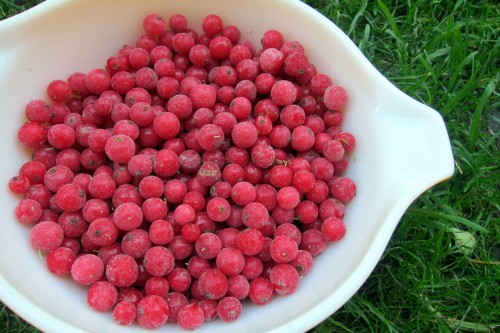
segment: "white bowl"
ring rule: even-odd
[[[368,277],[379,260],[399,220],[412,201],[431,186],[451,176],[454,170],[453,159],[445,125],[437,112],[407,96],[397,89],[374,68],[345,34],[328,19],[298,0],[255,0],[251,1],[197,0],[182,1],[168,0],[135,1],[131,0],[50,0],[26,12],[0,22],[0,101],[2,110],[0,122],[2,137],[0,156],[2,162],[0,201],[3,220],[0,226],[0,299],[22,317],[41,330],[54,333],[99,332],[119,332],[124,328],[114,324],[110,314],[96,313],[86,303],[86,290],[70,280],[54,277],[45,267],[45,262],[29,247],[29,229],[17,222],[13,212],[19,198],[10,193],[6,184],[30,156],[17,144],[17,130],[24,121],[24,107],[30,99],[45,97],[45,86],[52,79],[64,79],[75,71],[85,72],[104,65],[106,59],[125,44],[134,44],[136,37],[142,33],[142,18],[153,11],[168,16],[175,13],[186,14],[191,26],[199,31],[202,17],[212,12],[220,15],[226,24],[235,24],[241,29],[243,37],[258,45],[263,32],[269,29],[279,29],[287,40],[297,40],[302,43],[311,62],[315,64],[319,72],[329,74],[348,91],[350,101],[345,114],[344,129],[357,136],[357,147],[351,156],[351,164],[347,175],[355,180],[358,186],[357,196],[348,206],[345,220],[348,230],[345,239],[331,246],[315,260],[315,269],[301,281],[298,292],[286,297],[277,297],[269,304],[263,307],[248,305],[239,320],[230,324],[218,320],[204,325],[199,331],[236,332],[303,332],[321,322],[349,300]],[[169,325],[169,332],[183,332],[177,325]],[[143,331],[139,326],[131,326],[130,332]]]

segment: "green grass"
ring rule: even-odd
[[[308,0],[306,2],[329,18],[348,34],[366,56],[386,77],[407,94],[439,111],[445,120],[449,132],[456,165],[455,175],[449,180],[435,186],[414,202],[402,219],[379,263],[369,278],[353,298],[334,314],[310,332],[316,333],[333,332],[492,332],[500,330],[500,278],[499,159],[500,101],[497,88],[500,65],[500,7],[495,1],[407,0],[362,1]],[[0,307],[0,332],[32,332],[36,331],[5,307]],[[38,1],[12,1],[0,0],[0,19],[28,8]]]

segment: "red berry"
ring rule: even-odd
[[[297,189],[291,186],[285,186],[278,191],[276,199],[279,206],[284,209],[291,209],[295,208],[298,204],[300,200],[300,195]]]
[[[166,30],[167,24],[166,20],[161,16],[157,14],[147,14],[143,20],[143,27],[146,32],[152,36],[158,37],[162,35]]]
[[[324,101],[325,105],[328,109],[335,110],[340,110],[344,108],[347,102],[347,94],[344,88],[340,86],[334,85],[330,85],[332,86],[327,87],[324,93]]]
[[[117,134],[110,137],[106,143],[105,148],[106,155],[113,161],[119,163],[125,163],[129,161],[135,153],[135,149],[136,147],[134,141],[128,136],[121,134]]]
[[[173,269],[174,265],[174,257],[169,249],[162,246],[154,246],[148,249],[144,256],[144,266],[150,275],[160,277],[165,276]]]
[[[58,223],[51,221],[42,221],[37,224],[31,229],[30,236],[30,241],[33,248],[44,253],[48,253],[54,250],[59,247],[62,243],[64,237],[64,233],[62,227]]]
[[[120,288],[132,286],[136,282],[138,275],[138,267],[135,259],[130,256],[126,254],[118,254],[112,258],[106,266],[106,270],[105,272],[107,280],[115,286]]]
[[[201,234],[195,243],[195,248],[196,252],[201,258],[206,259],[212,259],[216,257],[221,250],[222,244],[219,237],[212,233],[209,232]]]
[[[127,232],[123,237],[122,242],[122,249],[124,253],[136,259],[140,259],[143,258],[148,249],[152,246],[149,236],[148,232],[142,229],[138,228]]]
[[[298,253],[298,244],[294,240],[287,236],[277,236],[272,240],[270,247],[270,253],[273,260],[278,263],[288,263],[296,257]]]
[[[91,285],[95,283],[100,280],[104,273],[104,265],[101,259],[97,256],[93,254],[84,254],[76,258],[71,268],[71,275],[73,279],[78,283],[82,285]]]
[[[37,123],[24,123],[18,131],[18,137],[20,144],[26,148],[33,149],[37,149],[43,147],[47,139],[47,130],[41,124]]]
[[[242,218],[243,222],[247,227],[252,228],[259,229],[263,227],[268,219],[269,218],[268,211],[265,206],[261,203],[255,202],[250,202],[243,208],[242,213]]]
[[[119,230],[113,222],[109,218],[105,217],[101,217],[92,221],[89,226],[87,232],[90,239],[95,245],[102,246],[108,246],[114,243],[118,237]]]
[[[231,135],[233,142],[237,147],[244,148],[248,148],[252,146],[257,140],[258,135],[258,131],[256,127],[250,122],[240,122],[235,125],[232,131]]]
[[[192,281],[192,279],[187,269],[182,267],[175,267],[168,273],[167,278],[171,290],[178,292],[184,292],[190,288]]]
[[[262,234],[259,230],[251,228],[243,230],[237,235],[235,242],[236,242],[236,246],[244,255],[249,256],[255,255],[259,253],[263,249],[264,243],[264,238]]]
[[[290,140],[291,145],[296,151],[303,152],[308,150],[312,148],[315,142],[315,135],[313,131],[309,127],[305,126],[298,126],[293,129],[291,136],[291,142]]]
[[[232,322],[236,320],[241,316],[242,310],[242,304],[237,298],[229,296],[230,297],[225,297],[219,301],[217,308],[217,314],[223,321],[228,322]]]
[[[259,62],[260,68],[264,73],[274,74],[278,74],[281,70],[284,63],[285,58],[283,54],[278,49],[274,48],[268,48],[264,50],[259,58]]]
[[[52,114],[51,113],[50,105],[46,101],[39,99],[34,99],[27,104],[25,108],[25,114],[29,121],[41,124],[48,122],[51,118]]]
[[[70,273],[72,265],[76,258],[76,255],[74,251],[67,247],[59,247],[48,254],[46,261],[47,267],[51,273],[56,274],[54,275],[62,276]]]
[[[159,327],[166,323],[170,313],[169,308],[167,301],[163,298],[159,296],[155,295],[149,295],[140,300],[137,306],[137,321],[140,326],[147,329],[154,329]]]
[[[301,243],[299,247],[301,250],[305,250],[309,252],[314,257],[315,257],[324,252],[326,248],[326,240],[323,235],[321,231],[313,229],[309,229],[311,230],[306,230],[303,234]]]
[[[261,41],[263,49],[267,49],[272,47],[278,49],[280,49],[284,43],[284,38],[280,31],[274,30],[268,30],[264,33]]]
[[[203,296],[207,298],[216,300],[224,297],[228,289],[228,285],[227,278],[219,269],[210,269],[201,274],[199,280],[198,287]]]
[[[291,81],[285,80],[280,80],[275,83],[272,88],[270,93],[272,99],[277,105],[282,106],[286,106],[292,104],[295,100],[297,96],[297,92],[295,87]]]
[[[21,223],[26,224],[34,224],[39,221],[42,216],[42,208],[41,204],[37,201],[33,199],[26,198],[21,200],[18,204],[15,209],[15,213],[17,218]]]
[[[177,154],[171,150],[167,149],[162,149],[155,154],[155,159],[153,168],[156,175],[161,178],[170,177],[174,175],[178,170],[180,166],[179,158]]]
[[[94,94],[99,95],[110,88],[111,76],[103,69],[98,68],[89,71],[85,77],[85,84],[88,91]]]
[[[86,194],[78,185],[74,184],[65,184],[59,188],[56,194],[55,201],[57,206],[64,211],[76,211],[81,209],[84,205],[86,201]]]
[[[356,194],[356,185],[354,181],[350,178],[346,177],[339,177],[332,182],[331,188],[331,192],[334,198],[344,203],[348,202],[353,199]]]
[[[228,277],[233,276],[240,274],[243,269],[245,265],[245,258],[241,251],[233,247],[227,247],[222,249],[221,249],[216,258],[216,265],[218,269]]]
[[[127,326],[132,325],[136,318],[137,314],[137,310],[136,306],[132,303],[126,302],[118,302],[115,306],[113,310],[113,318],[116,323],[120,325]]]
[[[199,131],[198,137],[197,139],[200,146],[204,149],[208,151],[213,151],[219,149],[223,143],[224,139],[224,133],[221,127],[213,124],[206,124],[201,127]]]
[[[221,18],[217,15],[215,14],[210,14],[206,16],[205,16],[202,21],[202,29],[205,34],[210,37],[214,37],[222,32],[223,28],[223,22]]]
[[[272,268],[269,279],[273,286],[276,293],[280,295],[288,295],[294,293],[298,287],[300,279],[299,273],[297,271],[292,265],[288,264],[278,264]]]
[[[89,287],[87,295],[87,301],[90,306],[95,310],[100,312],[104,312],[110,310],[115,305],[118,296],[118,292],[115,286],[110,283],[106,281],[98,281]]]
[[[177,315],[177,321],[180,327],[184,329],[188,329],[193,330],[198,328],[202,326],[205,320],[204,313],[201,307],[200,307],[195,303],[191,303],[193,304],[188,304],[182,307],[179,311]]]
[[[249,297],[251,301],[255,304],[260,305],[264,305],[269,303],[273,299],[274,293],[274,288],[272,284],[268,278],[260,277],[255,279],[250,282]]]
[[[69,85],[67,82],[60,80],[54,80],[49,83],[47,87],[47,95],[48,95],[50,99],[57,103],[62,103],[66,102],[71,95],[71,90]]]
[[[327,240],[332,241],[337,241],[339,240],[345,235],[346,229],[344,222],[339,218],[335,217],[330,217],[323,221],[323,223],[321,229],[321,231],[323,235]]]

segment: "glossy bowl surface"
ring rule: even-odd
[[[45,87],[50,80],[66,78],[75,71],[85,72],[104,65],[106,59],[125,44],[134,44],[136,37],[142,33],[142,17],[155,11],[167,17],[175,13],[186,14],[191,27],[199,31],[201,19],[207,14],[215,13],[221,16],[226,24],[235,24],[241,29],[243,38],[251,40],[257,47],[264,30],[279,29],[287,40],[297,40],[302,43],[310,60],[320,72],[328,74],[348,91],[349,97],[343,128],[357,136],[357,148],[350,156],[350,166],[347,175],[357,181],[357,197],[348,206],[346,216],[347,234],[343,240],[330,246],[315,262],[315,269],[301,281],[298,292],[286,297],[277,297],[265,307],[247,305],[239,320],[230,324],[218,320],[204,325],[198,332],[303,332],[319,323],[348,301],[368,277],[379,260],[399,220],[412,201],[431,186],[451,176],[454,168],[449,139],[443,120],[437,112],[400,92],[373,67],[345,34],[329,20],[299,0],[229,0],[150,0],[146,1],[124,0],[49,0],[44,3],[19,15],[0,22],[0,132],[3,138],[0,151],[2,162],[0,203],[3,220],[0,226],[0,299],[28,321],[42,330],[55,333],[98,332],[118,332],[124,329],[112,323],[111,315],[94,312],[86,303],[86,288],[79,287],[68,278],[57,278],[49,273],[44,262],[29,246],[29,229],[17,223],[13,211],[18,199],[10,193],[6,184],[30,155],[17,144],[17,130],[25,120],[24,108],[29,99],[45,98]],[[176,325],[169,325],[169,332],[184,332]],[[137,326],[131,326],[129,332],[143,331]]]

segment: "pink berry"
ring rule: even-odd
[[[270,247],[270,252],[271,256],[275,262],[280,263],[288,263],[296,257],[298,253],[298,244],[294,240],[289,237],[285,236],[277,236],[272,240]]]
[[[273,299],[274,295],[274,288],[272,284],[269,279],[262,277],[258,277],[250,282],[249,299],[255,304],[260,305],[264,305],[269,303]]]
[[[21,200],[18,204],[15,209],[15,213],[17,218],[21,223],[26,224],[34,224],[39,221],[42,216],[42,208],[41,204],[37,201],[33,199],[26,198]]]
[[[250,202],[243,208],[242,213],[242,218],[243,222],[247,227],[251,228],[258,229],[262,228],[268,219],[269,218],[268,211],[265,206],[261,203],[255,202]]]
[[[46,261],[47,267],[51,273],[56,274],[54,275],[62,276],[70,273],[72,265],[76,258],[76,255],[74,251],[67,247],[59,247],[48,254]]]
[[[258,131],[256,127],[252,123],[248,122],[240,122],[235,125],[232,131],[231,135],[233,142],[237,147],[244,148],[248,148],[252,146],[256,142],[258,135]]]
[[[18,138],[21,145],[27,148],[32,149],[37,149],[42,147],[45,143],[47,139],[47,130],[41,124],[37,123],[29,123],[31,122],[23,124],[18,131]]]
[[[58,207],[64,211],[76,211],[81,209],[84,205],[86,201],[86,194],[78,185],[70,183],[72,184],[65,184],[59,188],[56,194],[55,200]]]
[[[134,258],[128,255],[124,254],[118,254],[112,258],[106,266],[105,273],[107,280],[115,286],[120,288],[132,286],[136,282],[138,275],[138,267],[136,262]]]
[[[241,316],[242,310],[242,304],[237,298],[229,296],[224,298],[220,300],[217,309],[217,314],[223,321],[228,322],[232,322],[236,320]]]
[[[159,296],[155,295],[149,295],[140,300],[137,306],[137,321],[140,326],[147,329],[154,329],[159,327],[166,323],[170,313],[169,308],[167,301],[163,298]]]
[[[142,229],[138,228],[127,232],[122,239],[122,249],[124,253],[136,259],[140,259],[144,257],[144,256],[147,251],[152,245],[151,241],[150,241],[148,232]]]
[[[199,284],[198,284],[200,291],[204,297],[215,300],[220,299],[225,296],[228,289],[228,285],[227,278],[219,269],[210,269],[201,274],[199,280]]]
[[[108,246],[114,243],[118,237],[119,231],[115,224],[109,218],[105,217],[101,217],[92,221],[88,227],[87,233],[90,239],[95,245],[102,246]]]
[[[311,270],[314,264],[313,257],[310,252],[303,250],[299,250],[297,256],[291,261],[288,263],[291,265],[296,269],[299,274],[300,278],[308,274]]]
[[[85,77],[85,84],[88,91],[94,94],[99,95],[110,88],[111,76],[103,69],[98,68],[89,71]]]
[[[235,240],[236,246],[244,255],[249,256],[255,255],[259,253],[263,249],[264,245],[264,237],[260,231],[252,228],[247,228],[249,229],[242,230],[237,236]]]
[[[191,287],[192,279],[187,269],[183,267],[175,267],[167,274],[167,279],[169,283],[170,289],[177,292],[184,292],[186,291]]]
[[[106,143],[105,148],[106,155],[113,161],[119,163],[125,163],[129,161],[135,153],[135,149],[136,147],[134,141],[129,137],[125,135],[121,134],[117,134],[110,137]]]
[[[202,21],[202,29],[205,34],[210,37],[214,37],[222,32],[223,28],[223,22],[221,18],[217,15],[215,14],[210,14],[206,16],[205,16]]]
[[[198,138],[198,142],[200,146],[204,149],[208,151],[214,151],[220,148],[223,143],[224,139],[224,133],[220,126],[212,124],[206,124],[201,127],[199,131]]]
[[[270,281],[272,284],[276,293],[280,295],[289,295],[293,293],[297,290],[299,284],[300,278],[299,274],[295,268],[291,264],[282,264],[275,265],[272,269],[270,275]]]
[[[324,96],[324,101],[325,105],[328,109],[335,110],[340,110],[344,108],[347,102],[347,94],[344,88],[336,85],[332,85],[325,89]]]
[[[285,186],[278,191],[276,199],[279,206],[284,209],[292,209],[296,207],[299,203],[300,199],[300,195],[296,188],[295,188],[291,186]]]
[[[174,257],[169,249],[162,246],[154,246],[148,249],[144,256],[144,266],[150,275],[160,277],[165,276],[173,269],[174,265]]]
[[[354,181],[350,178],[346,177],[339,177],[332,182],[331,189],[332,194],[334,198],[344,203],[348,202],[353,199],[356,194],[356,185]]]
[[[71,268],[71,275],[73,279],[78,283],[82,285],[91,285],[95,283],[101,279],[104,273],[104,265],[101,259],[97,255],[91,254],[84,254],[76,258]]]
[[[64,237],[64,233],[62,227],[58,224],[52,221],[42,221],[37,224],[31,229],[30,236],[30,240],[31,244],[34,249],[45,253],[49,253],[59,247],[62,243]]]
[[[216,264],[217,268],[227,276],[234,276],[240,274],[243,269],[245,265],[245,258],[243,254],[237,249],[233,247],[228,247],[220,250],[220,251],[217,255],[216,260]]]
[[[110,310],[115,305],[118,296],[118,292],[116,288],[110,283],[106,281],[98,281],[90,286],[87,293],[87,301],[90,306],[95,310],[100,312],[104,312]]]
[[[129,231],[136,229],[141,225],[143,218],[143,212],[140,206],[134,203],[130,202],[125,202],[127,203],[123,203],[116,208],[114,213],[113,220],[117,227],[121,230]]]
[[[264,33],[261,41],[263,49],[267,49],[272,47],[278,49],[280,49],[284,43],[284,37],[280,31],[272,29],[265,32]]]
[[[277,105],[282,106],[286,106],[292,104],[295,100],[297,96],[297,92],[295,87],[291,81],[285,80],[281,80],[276,82],[273,86],[271,90],[271,98]]]
[[[116,323],[123,326],[128,326],[133,324],[136,318],[137,314],[137,310],[136,306],[132,303],[126,302],[118,302],[115,306],[113,310],[113,318]]]
[[[71,94],[71,90],[69,85],[67,82],[60,80],[54,80],[49,83],[47,87],[47,94],[51,100],[52,100],[57,103],[64,103],[69,98]]]
[[[161,16],[157,14],[147,14],[143,20],[143,27],[146,32],[152,36],[158,37],[162,35],[166,30],[167,24],[166,20]]]
[[[173,176],[178,170],[180,166],[179,158],[177,154],[171,150],[167,149],[162,149],[156,153],[154,162],[153,169],[156,175],[161,178]]]
[[[25,176],[20,175],[11,178],[8,184],[11,191],[16,194],[22,194],[26,192],[29,188],[30,187],[30,183],[29,179]]]
[[[201,307],[200,307],[195,303],[191,303],[193,304],[188,304],[182,307],[179,311],[177,315],[177,320],[180,327],[184,329],[188,329],[193,330],[198,328],[202,326],[205,320],[204,313]]]
[[[285,58],[283,54],[279,50],[275,48],[266,48],[262,53],[259,60],[260,69],[265,73],[274,74],[278,74],[282,68]]]
[[[291,140],[290,142],[292,147],[299,152],[303,152],[308,150],[312,148],[315,142],[315,137],[314,133],[310,128],[306,126],[300,125],[293,129],[291,136]]]
[[[323,221],[321,229],[322,235],[329,241],[338,241],[344,236],[346,232],[346,228],[344,222],[340,218],[334,217],[330,217]]]

